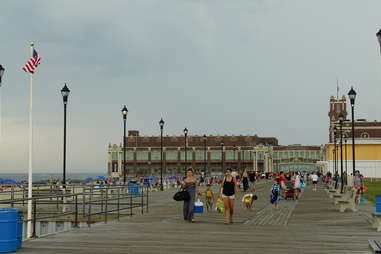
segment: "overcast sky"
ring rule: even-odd
[[[166,122],[165,135],[181,135],[183,127],[187,126],[191,135],[221,135],[225,134],[271,136],[278,138],[280,144],[325,144],[328,138],[328,98],[336,93],[336,78],[340,84],[340,94],[347,93],[352,84],[359,95],[356,106],[357,118],[381,119],[381,58],[375,34],[381,26],[381,1],[335,0],[204,0],[68,1],[41,0],[27,1],[2,0],[0,20],[0,62],[6,69],[2,87],[3,131],[0,143],[0,172],[26,172],[28,157],[28,76],[21,68],[30,56],[28,42],[34,40],[42,61],[34,77],[34,172],[62,172],[63,108],[60,91],[65,81],[71,90],[68,107],[68,172],[106,172],[107,143],[120,143],[123,130],[120,109],[125,103],[129,110],[127,129],[138,129],[142,135],[159,135],[158,122],[162,116]]]

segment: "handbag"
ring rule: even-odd
[[[176,193],[175,194],[173,197],[174,200],[177,201],[186,201],[190,199],[190,193],[189,195],[188,191],[184,190],[181,190]]]

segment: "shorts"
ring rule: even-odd
[[[316,184],[317,184],[317,181],[314,181],[311,183]]]
[[[249,185],[250,187],[255,186],[255,181],[253,182],[249,181]]]
[[[235,195],[227,196],[223,194],[222,193],[222,198],[224,198],[233,199],[231,200],[235,199]]]
[[[213,206],[213,202],[210,198],[209,200],[206,200],[206,206],[208,207],[212,207]]]

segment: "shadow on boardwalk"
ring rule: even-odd
[[[156,193],[151,197],[156,199],[148,214],[125,219],[105,225],[101,224],[96,226],[58,234],[26,242],[23,249],[18,253],[89,253],[93,254],[100,253],[204,253],[291,253],[369,253],[367,240],[378,238],[379,234],[372,229],[366,216],[361,212],[355,213],[350,212],[340,213],[322,188],[315,192],[308,187],[299,201],[281,201],[281,207],[278,211],[270,205],[268,200],[269,190],[269,183],[259,185],[257,193],[259,199],[253,212],[244,211],[240,202],[236,203],[237,212],[234,217],[234,223],[230,225],[224,225],[222,215],[215,212],[207,213],[196,216],[196,223],[189,223],[182,220],[180,212],[182,211],[181,203],[175,202],[171,199],[173,193]]]

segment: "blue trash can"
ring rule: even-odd
[[[381,195],[377,195],[376,198],[376,213],[381,213]]]
[[[134,183],[129,183],[129,194],[136,195],[140,194],[139,193],[139,191],[138,184]]]
[[[0,229],[1,227],[0,234],[0,253],[11,252],[15,252],[17,248],[17,232],[18,210],[15,208],[0,208]]]
[[[23,230],[23,212],[19,210],[18,209],[18,213],[17,228],[17,237],[16,248],[18,249],[22,247]]]

